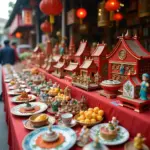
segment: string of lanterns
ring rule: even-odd
[[[54,21],[54,16],[55,16],[59,15],[62,11],[63,7],[61,2],[59,1],[61,0],[42,0],[40,3],[40,10],[45,14],[49,16],[50,16],[50,22],[51,26],[54,24],[55,20]]]
[[[113,17],[113,20],[117,21],[117,22],[122,20],[123,18],[122,12],[121,14],[119,11],[119,9],[125,5],[121,3],[117,0],[106,0],[108,1],[103,3],[105,3],[104,8],[106,10],[109,12],[113,12],[117,11],[118,12],[114,13],[112,19]],[[81,25],[83,24],[83,20],[87,15],[87,10],[84,8],[78,8],[76,12],[76,16],[80,19],[80,23]],[[98,15],[100,16],[102,12],[101,13],[101,9],[99,9]]]
[[[41,24],[41,29],[42,31],[47,33],[48,32],[52,32],[54,21],[55,23],[54,16],[59,15],[62,11],[63,7],[61,1],[59,0],[42,0],[40,3],[40,10],[45,14],[50,16],[50,24],[47,22],[43,22],[45,23]],[[121,21],[123,19],[123,15],[119,12],[118,11],[120,8],[121,7],[125,5],[121,4],[118,0],[108,0],[105,2],[105,6],[104,6],[107,11],[112,12],[117,11],[114,15],[113,18],[116,21]],[[87,15],[87,11],[86,9],[81,7],[82,8],[78,8],[76,12],[76,16],[80,19],[80,23],[81,25],[83,24],[83,20]]]
[[[121,9],[119,8],[125,6],[122,4],[117,0],[108,0],[105,4],[105,9],[108,11],[116,11],[118,12],[114,14],[113,19],[117,21],[121,21],[123,19],[123,15],[117,10]]]

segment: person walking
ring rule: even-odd
[[[9,40],[5,40],[4,43],[5,46],[3,46],[5,47],[0,50],[0,64],[2,65],[9,64],[14,65],[15,63],[15,50],[11,48],[9,44],[11,42]]]
[[[11,44],[11,48],[13,48],[15,53],[15,62],[16,62],[20,61],[17,51],[17,43],[16,42],[12,42]]]

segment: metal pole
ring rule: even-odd
[[[36,42],[37,44],[42,42],[42,38],[41,35],[42,37],[40,26],[41,21],[40,23],[40,18],[41,12],[40,14],[40,9],[38,7],[35,9],[36,13],[36,18],[35,16],[36,20],[36,25],[35,23],[36,31]]]
[[[66,35],[66,0],[62,0],[63,9],[62,12],[62,37],[63,39]]]

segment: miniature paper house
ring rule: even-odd
[[[85,57],[86,57],[90,56],[90,52],[87,41],[81,41],[80,44],[79,48],[76,53],[75,56],[75,61],[79,63],[80,66],[83,62]]]
[[[61,55],[57,55],[53,56],[51,55],[48,60],[46,70],[47,71],[50,73],[54,71],[54,67],[53,67],[56,63],[57,65],[57,61],[58,62],[61,60],[62,56]]]
[[[123,84],[123,96],[126,97],[133,99],[135,99],[139,97],[140,86],[141,82],[137,76],[135,75],[130,75],[128,80]]]
[[[79,64],[75,62],[70,62],[69,65],[64,69],[70,74],[68,75],[72,75],[75,71],[76,74],[79,74]]]
[[[125,36],[123,36],[119,37],[119,41],[118,42],[111,53],[108,55],[107,56],[109,65],[108,74],[109,79],[119,80],[119,81],[123,82],[127,80],[128,78],[128,74],[131,73],[131,75],[136,74],[141,80],[142,74],[146,72],[150,74],[150,53],[145,49],[144,48],[137,39],[137,37],[136,36],[132,37],[130,37],[127,35]]]
[[[106,58],[107,51],[107,47],[105,43],[101,43],[103,44],[98,44],[96,48],[93,52],[92,54],[92,58],[93,58],[96,65],[98,69],[98,72],[101,77],[101,81],[102,80],[108,79],[108,60]]]
[[[52,74],[55,76],[59,78],[63,78],[65,74],[64,68],[66,67],[65,61],[61,62],[63,61],[59,61],[56,65],[53,66],[55,70]]]
[[[81,74],[84,78],[84,76],[89,76],[91,79],[94,78],[94,74],[95,75],[97,71],[97,67],[94,62],[93,59],[85,59],[83,63],[80,67],[80,76]]]

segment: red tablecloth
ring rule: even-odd
[[[72,96],[75,97],[79,99],[83,93],[86,96],[90,106],[98,106],[103,109],[105,110],[105,115],[107,120],[112,118],[110,117],[115,116],[120,120],[120,123],[130,131],[131,135],[135,135],[138,132],[140,132],[146,136],[147,140],[147,144],[149,144],[150,146],[150,131],[148,127],[150,127],[150,122],[149,117],[150,113],[148,112],[144,114],[139,114],[124,108],[118,107],[115,106],[110,103],[110,101],[103,97],[99,96],[99,94],[95,92],[87,92],[71,86],[70,83],[67,82],[63,80],[58,79],[44,72],[47,77],[47,78],[51,78],[54,82],[55,81],[59,82],[62,87],[65,87],[67,84],[72,90]],[[24,117],[18,117],[11,114],[10,109],[16,105],[10,102],[11,98],[7,93],[8,89],[6,82],[5,84],[3,79],[2,79],[3,89],[3,95],[5,106],[6,115],[6,119],[8,126],[8,138],[9,136],[8,142],[10,147],[8,148],[11,150],[21,150],[22,148],[22,141],[24,137],[30,132],[24,128],[22,121],[28,118]],[[110,150],[124,150],[123,145],[115,147],[110,147]],[[82,149],[76,146],[75,146],[71,149],[74,150],[80,150]],[[3,77],[4,79],[4,71],[3,73]]]

